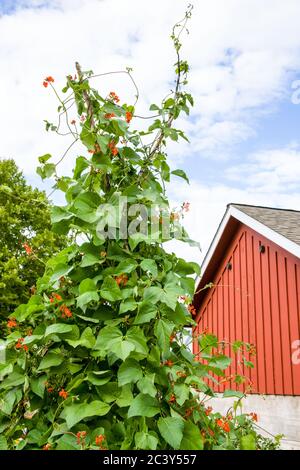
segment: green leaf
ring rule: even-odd
[[[89,163],[87,159],[85,157],[81,156],[80,156],[76,158],[76,163],[74,171],[74,179],[78,179],[81,175],[81,174],[85,169],[89,167]]]
[[[110,348],[114,343],[119,343],[121,339],[122,341],[123,335],[117,327],[107,326],[103,328],[99,332],[96,343],[94,347],[95,350],[104,350],[104,351]]]
[[[69,428],[72,428],[76,424],[86,418],[94,416],[103,416],[107,414],[110,409],[109,405],[99,400],[95,400],[88,404],[87,403],[75,404],[68,406],[66,406],[60,416],[65,419]]]
[[[25,375],[15,371],[11,374],[5,379],[1,382],[0,383],[0,388],[5,389],[12,388],[10,387],[15,387],[24,383],[25,381]]]
[[[91,149],[94,147],[96,138],[95,137],[94,133],[91,130],[90,122],[87,120],[86,120],[83,126],[82,130],[80,134],[80,138],[83,144],[90,149]]]
[[[45,383],[47,379],[47,375],[43,375],[36,378],[34,378],[34,377],[30,379],[30,383],[31,389],[35,394],[41,398],[43,398],[45,389]]]
[[[128,411],[128,418],[136,416],[152,417],[160,413],[160,409],[158,401],[154,398],[146,394],[139,393],[134,399]]]
[[[126,335],[126,339],[132,343],[136,352],[143,354],[146,356],[148,353],[147,340],[142,329],[141,328],[137,326],[132,326],[128,331]]]
[[[93,384],[93,385],[100,386],[105,384],[109,382],[112,376],[112,375],[111,371],[107,370],[109,371],[99,371],[89,372],[85,380],[86,380]]]
[[[236,390],[225,390],[223,394],[223,398],[227,398],[232,397],[242,398],[244,395],[244,393]]]
[[[157,393],[157,390],[154,384],[155,375],[154,373],[152,374],[148,374],[146,375],[138,381],[137,386],[141,393],[150,395],[152,397],[156,397]]]
[[[182,276],[188,275],[196,273],[198,275],[200,275],[200,267],[197,263],[193,262],[187,262],[184,260],[180,258],[177,263],[175,267],[175,272]]]
[[[137,306],[138,306],[137,302],[133,299],[128,299],[122,302],[121,301],[119,312],[121,314],[125,313],[129,311],[133,311],[136,310]]]
[[[216,368],[223,370],[224,370],[231,364],[232,360],[232,359],[227,356],[223,355],[218,355],[220,356],[215,356],[209,361],[209,365]]]
[[[109,136],[99,135],[97,135],[97,142],[99,145],[100,149],[103,154],[106,154],[107,152],[109,140]]]
[[[92,349],[94,346],[96,341],[91,328],[87,327],[88,328],[85,328],[81,335],[80,339],[76,340],[66,339],[67,343],[71,345],[71,346],[75,348],[79,346],[85,347],[88,349]]]
[[[46,329],[44,335],[44,337],[46,337],[52,334],[60,334],[67,333],[71,331],[72,331],[72,326],[61,323],[55,323],[57,324],[49,325]]]
[[[126,407],[130,406],[133,400],[133,397],[130,384],[126,384],[128,385],[123,386],[121,392],[116,401],[116,404],[122,408],[122,407]]]
[[[65,434],[57,440],[57,443],[56,450],[78,450],[78,446],[77,444],[76,437],[72,435],[66,434]]]
[[[51,157],[51,154],[47,153],[47,154],[42,155],[44,156],[39,156],[38,159],[41,164],[45,164]]]
[[[247,434],[249,435],[242,436],[240,439],[240,446],[241,450],[256,450],[256,446],[255,435],[253,434]]]
[[[78,298],[77,296],[77,306],[83,310],[85,312],[88,305],[91,301],[96,301],[96,303],[99,299],[99,296],[97,292],[97,287],[95,283],[92,279],[87,278],[82,281],[79,286],[79,292],[80,294]]]
[[[199,427],[190,421],[186,421],[184,425],[183,437],[180,445],[180,449],[183,450],[203,450],[203,441],[202,436],[201,436]]]
[[[116,356],[124,361],[130,354],[135,348],[134,344],[124,339],[123,340],[121,339],[118,343],[114,343],[111,347],[110,349]]]
[[[179,405],[182,406],[189,398],[190,393],[190,389],[187,385],[183,384],[175,384],[174,387],[174,392],[176,396],[176,400]]]
[[[104,279],[104,281],[100,290],[100,294],[102,298],[111,302],[117,301],[122,299],[121,291],[116,281],[111,277],[109,276]]]
[[[140,379],[142,378],[142,370],[139,364],[136,360],[132,359],[126,359],[120,367],[118,371],[118,383],[120,387],[129,383],[135,383]]]
[[[151,259],[144,259],[141,263],[140,265],[142,269],[146,272],[149,272],[153,275],[151,276],[157,277],[158,273],[157,265],[155,261]]]
[[[150,322],[152,319],[156,317],[158,311],[156,306],[146,301],[143,301],[143,302],[139,304],[138,311],[134,321],[134,324],[141,324]]]
[[[154,331],[158,341],[158,344],[162,351],[167,351],[170,347],[170,337],[172,333],[174,328],[174,324],[168,321],[169,320],[158,319],[155,324]]]
[[[4,436],[0,436],[0,448],[1,452],[3,450],[8,450],[8,444],[6,438]]]
[[[172,170],[171,174],[178,176],[184,179],[189,185],[189,180],[186,174],[183,170],[179,169],[177,169],[173,171]]]
[[[125,273],[130,273],[136,269],[137,265],[136,261],[131,259],[127,259],[125,260],[120,262],[118,266],[114,269],[114,275],[119,275]]]
[[[52,367],[59,366],[64,361],[64,357],[60,354],[56,354],[56,353],[49,351],[43,358],[39,365],[38,370],[43,370],[48,369]]]
[[[135,445],[137,449],[146,450],[156,450],[159,441],[154,432],[149,432],[151,433],[145,432],[137,432],[135,435]]]
[[[183,437],[184,423],[183,419],[176,417],[167,417],[165,418],[159,418],[158,423],[158,428],[164,440],[174,449],[179,449]]]
[[[161,299],[164,293],[163,291],[164,290],[159,287],[154,286],[152,287],[147,288],[144,290],[144,294],[143,296],[145,301],[146,301],[153,304],[155,304],[162,300]]]

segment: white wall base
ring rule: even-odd
[[[281,442],[281,448],[288,450],[300,450],[300,396],[257,395],[253,394],[246,397],[243,401],[243,412],[247,413],[254,412],[258,414],[258,422],[257,424],[273,435],[280,434],[285,434]],[[226,414],[227,410],[231,407],[236,398],[221,398],[222,395],[210,400],[206,403],[212,407],[214,411],[218,411],[223,414]],[[268,435],[265,433],[261,432],[261,434]]]

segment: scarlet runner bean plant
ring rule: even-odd
[[[53,175],[55,179],[54,189],[65,192],[66,205],[54,207],[52,214],[53,229],[59,234],[69,234],[74,242],[48,261],[44,276],[37,281],[37,293],[13,313],[5,335],[6,358],[1,367],[0,400],[0,447],[9,449],[80,450],[95,449],[205,449],[276,448],[276,443],[257,434],[253,417],[237,412],[242,394],[237,393],[238,402],[225,417],[213,411],[206,403],[214,394],[206,379],[213,376],[222,379],[231,360],[220,351],[217,338],[204,332],[191,340],[200,342],[201,352],[196,358],[186,344],[186,327],[195,325],[191,303],[199,267],[165,251],[161,242],[173,238],[179,229],[181,216],[189,207],[186,201],[177,213],[170,209],[165,188],[171,176],[187,178],[182,170],[171,171],[167,162],[166,145],[168,139],[186,138],[182,131],[173,126],[176,119],[193,105],[192,96],[183,89],[187,83],[188,63],[180,58],[180,37],[192,12],[189,8],[183,20],[176,24],[171,37],[176,55],[174,91],[158,105],[151,105],[150,110],[155,113],[150,126],[143,131],[135,129],[136,105],[139,93],[129,69],[123,72],[131,78],[136,90],[135,105],[126,105],[114,90],[104,97],[90,84],[98,75],[83,71],[77,62],[75,76],[69,75],[61,96],[55,89],[55,79],[49,76],[42,82],[47,91],[52,89],[59,101],[59,119],[57,125],[46,121],[46,129],[60,134],[63,121],[73,142],[57,163],[52,163],[50,154],[39,157],[40,165],[37,172],[44,178]],[[153,232],[147,236],[140,231],[124,236],[121,232],[121,222],[111,217],[112,207],[128,214],[128,223],[135,220],[135,215],[118,202],[124,197],[129,205],[142,204],[148,214],[147,227],[155,207],[155,221]],[[76,160],[72,176],[58,176],[58,164],[64,158]],[[86,150],[75,158],[70,152],[76,141],[81,141]],[[165,237],[163,226],[168,219],[169,236]],[[106,236],[103,227],[113,228],[112,236]],[[191,242],[185,232],[181,229],[181,240]],[[98,208],[108,204],[108,212]],[[239,343],[238,349],[250,347]],[[74,106],[77,110],[77,118],[73,117]]]

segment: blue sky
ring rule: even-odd
[[[172,166],[184,168],[191,178],[191,184],[188,188],[177,180],[168,188],[174,206],[189,198],[192,212],[187,216],[185,223],[192,236],[201,242],[204,252],[228,203],[235,202],[300,209],[300,105],[292,102],[293,82],[300,79],[300,41],[299,28],[300,4],[298,0],[242,0],[197,0],[189,27],[190,33],[184,40],[183,53],[191,65],[189,87],[195,99],[195,106],[190,117],[179,122],[178,127],[184,128],[192,143],[170,144],[169,156]],[[18,1],[0,0],[0,56],[1,76],[0,99],[4,112],[0,113],[1,140],[0,145],[0,157],[13,157],[21,167],[32,184],[48,190],[51,183],[43,183],[35,173],[37,156],[50,151],[57,160],[67,143],[43,132],[43,119],[54,119],[56,104],[54,98],[41,85],[42,78],[50,74],[55,77],[57,88],[63,87],[64,76],[72,72],[76,59],[86,67],[100,72],[132,66],[140,89],[139,114],[148,114],[149,103],[157,101],[167,93],[173,78],[172,69],[174,57],[169,38],[170,29],[184,11],[185,3],[181,0],[154,0],[150,3],[137,0],[22,0]],[[130,103],[135,93],[124,80],[112,78],[93,84],[104,90],[117,89],[123,100]],[[182,255],[198,260],[202,257],[194,250],[177,247]],[[71,170],[73,162],[72,155],[61,169],[63,173]],[[58,195],[53,195],[56,202],[61,200]]]

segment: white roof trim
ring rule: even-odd
[[[204,259],[201,267],[202,275],[203,276],[217,246],[227,224],[230,218],[233,217],[278,245],[300,259],[300,246],[272,229],[241,211],[235,207],[229,206],[223,218],[216,234],[212,242]]]

